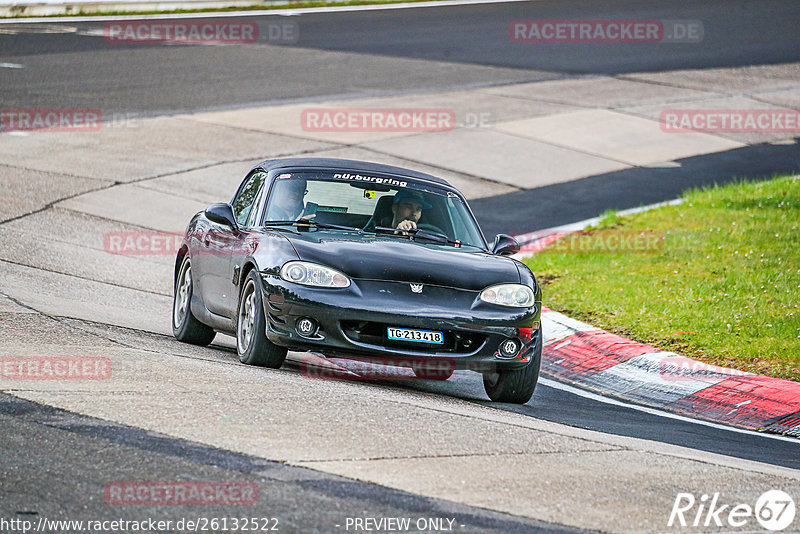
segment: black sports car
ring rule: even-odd
[[[308,158],[264,161],[248,173],[231,202],[214,204],[191,219],[175,262],[175,293],[172,323],[177,340],[207,346],[218,332],[236,336],[239,359],[247,364],[279,368],[290,349],[409,367],[421,378],[448,379],[456,368],[483,372],[486,392],[493,401],[523,403],[529,401],[538,380],[542,347],[540,322],[541,292],[529,268],[508,256],[520,250],[514,238],[500,234],[489,247],[463,195],[441,178],[387,165],[345,160]]]

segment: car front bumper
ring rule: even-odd
[[[444,362],[452,368],[479,371],[521,368],[530,363],[536,339],[540,334],[540,301],[530,308],[511,308],[485,303],[478,298],[478,292],[427,285],[420,294],[412,292],[408,283],[365,280],[352,280],[350,287],[342,289],[314,288],[286,282],[277,276],[262,274],[262,299],[267,320],[267,337],[271,342],[295,350],[317,351],[329,356],[366,360],[375,363],[408,367],[431,361]],[[442,345],[390,340],[387,335],[386,326],[444,332]],[[520,349],[511,357],[501,354],[500,345],[510,339],[517,340]],[[315,322],[314,332],[302,336],[298,331],[297,322],[305,317]]]

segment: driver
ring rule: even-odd
[[[392,207],[393,216],[392,227],[401,230],[406,230],[415,229],[423,211],[432,207],[425,199],[422,192],[407,189],[403,189],[394,196]]]
[[[305,209],[304,198],[307,193],[307,181],[304,179],[291,179],[279,184],[281,186],[274,206],[271,210],[270,219],[291,221],[300,219],[313,217],[313,215],[305,216]]]

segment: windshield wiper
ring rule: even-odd
[[[347,231],[361,231],[357,228],[348,226],[323,223],[317,222],[311,219],[307,220],[302,219],[298,220],[268,221],[264,223],[264,227],[277,226],[294,226],[309,227],[325,229],[331,229]]]
[[[432,242],[452,245],[456,247],[468,246],[474,248],[481,248],[471,245],[462,243],[461,241],[456,240],[452,240],[443,235],[429,232],[415,228],[407,230],[400,230],[389,227],[375,226],[375,233],[385,233],[398,236],[399,237],[407,237],[411,240],[415,240],[424,239]]]

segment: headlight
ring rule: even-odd
[[[347,288],[350,284],[350,279],[341,272],[325,266],[313,263],[300,261],[292,261],[285,264],[281,270],[280,275],[283,280],[299,284],[319,287],[340,288]]]
[[[505,306],[518,307],[529,307],[533,305],[535,301],[535,296],[533,291],[530,287],[520,284],[500,284],[485,288],[480,294],[480,299],[486,302]]]

